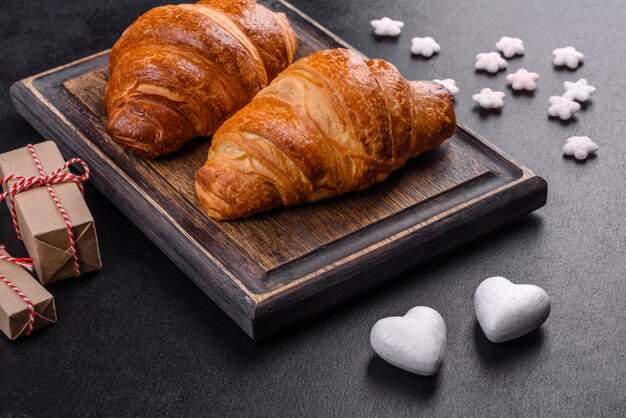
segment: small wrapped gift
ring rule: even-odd
[[[49,141],[12,151],[0,155],[0,174],[3,178],[4,193],[0,196],[0,200],[6,199],[18,237],[22,239],[31,258],[36,272],[41,282],[47,284],[99,269],[101,264],[96,232],[93,218],[82,196],[82,182],[88,179],[89,169],[81,159],[73,159],[65,162],[55,143]],[[72,174],[68,168],[74,164],[83,166],[84,173],[80,175]]]
[[[30,335],[35,330],[56,322],[56,312],[53,296],[30,275],[24,268],[30,266],[29,261],[12,257],[0,246],[0,329],[12,340],[22,336]]]

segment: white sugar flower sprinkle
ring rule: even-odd
[[[583,160],[593,153],[598,149],[598,145],[592,141],[589,137],[583,136],[577,136],[568,138],[566,143],[563,147],[563,151],[565,155],[572,156],[579,160]]]
[[[476,59],[475,68],[479,70],[483,70],[487,71],[491,73],[495,73],[507,67],[507,62],[501,56],[498,52],[491,52],[487,53],[480,53],[476,55]]]
[[[456,83],[454,79],[445,79],[441,80],[439,79],[435,79],[434,82],[442,85],[447,88],[450,92],[451,94],[455,95],[459,92],[459,88],[456,85]]]
[[[511,85],[512,89],[517,90],[527,90],[531,91],[536,89],[537,83],[536,83],[539,78],[539,74],[532,72],[528,72],[525,68],[520,68],[514,73],[508,74],[506,78],[507,84]]]
[[[553,96],[549,98],[550,106],[548,110],[549,115],[554,117],[558,117],[563,120],[567,120],[571,118],[573,114],[581,109],[581,105],[576,102],[561,96]]]
[[[473,100],[479,104],[482,107],[486,109],[497,109],[503,107],[504,101],[505,93],[500,91],[494,91],[489,88],[484,88],[477,94],[473,94]]]
[[[431,37],[426,37],[422,38],[416,37],[411,40],[412,45],[410,49],[412,54],[418,55],[422,55],[426,57],[431,57],[434,53],[438,53],[441,49],[439,44]]]
[[[558,48],[553,51],[554,56],[554,64],[558,66],[566,66],[572,69],[576,69],[579,65],[584,59],[584,55],[575,49],[574,47],[569,46],[564,48]]]
[[[381,36],[398,36],[401,32],[401,30],[404,26],[404,22],[396,20],[393,20],[387,17],[383,17],[382,19],[377,20],[373,20],[370,22],[375,34]]]
[[[525,48],[521,39],[504,36],[496,43],[496,47],[506,58],[510,58],[516,55],[523,55],[525,52]]]
[[[570,82],[568,81],[564,82],[564,89],[566,90],[563,97],[580,102],[586,102],[590,97],[596,90],[596,88],[588,84],[588,81],[585,79],[580,79],[576,82]]]

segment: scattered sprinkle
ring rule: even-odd
[[[500,91],[494,91],[489,88],[484,88],[477,94],[473,94],[473,100],[477,103],[482,107],[486,109],[496,109],[500,108],[504,105],[504,101],[505,93]]]
[[[566,66],[571,69],[576,69],[584,59],[584,55],[575,49],[574,47],[569,46],[564,48],[558,48],[553,51],[554,56],[554,64],[558,66]]]
[[[507,62],[501,56],[498,52],[491,52],[487,53],[480,53],[476,55],[476,59],[475,68],[479,70],[483,70],[487,71],[491,73],[495,73],[507,67]]]
[[[404,26],[404,22],[396,20],[393,20],[387,17],[383,17],[382,19],[377,20],[373,20],[370,22],[375,34],[381,36],[390,36],[394,37],[399,35],[401,32],[401,30]]]
[[[523,45],[523,41],[521,39],[504,36],[496,43],[496,47],[506,58],[510,58],[516,55],[522,55],[525,53],[525,49]]]
[[[590,97],[596,90],[596,88],[588,84],[588,81],[585,79],[580,79],[576,82],[570,82],[568,81],[564,82],[564,86],[565,92],[562,96],[571,100],[575,100],[579,102],[586,102]]]
[[[575,136],[567,139],[567,141],[563,148],[564,155],[573,156],[579,160],[585,160],[590,154],[594,153],[598,149],[598,145],[592,141],[589,137],[583,136]]]
[[[412,45],[410,49],[412,54],[417,55],[422,55],[426,57],[431,57],[434,53],[438,53],[441,49],[439,44],[431,37],[426,37],[422,38],[416,37],[411,40]]]
[[[571,118],[574,113],[578,112],[581,108],[580,104],[567,98],[559,96],[551,96],[549,99],[550,106],[548,110],[549,115],[554,117],[558,117],[563,120],[567,120]]]
[[[507,84],[511,85],[512,89],[517,90],[526,90],[530,91],[535,90],[539,77],[538,73],[530,72],[523,68],[519,68],[515,73],[508,74],[506,78]]]
[[[447,88],[450,92],[451,94],[455,95],[459,92],[459,88],[456,85],[456,83],[454,79],[447,79],[439,80],[441,79],[436,79],[432,81],[439,84],[440,84]]]

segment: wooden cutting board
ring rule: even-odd
[[[173,155],[155,161],[140,157],[114,143],[104,131],[106,116],[103,104],[103,92],[107,78],[108,50],[15,83],[10,91],[17,110],[44,136],[56,141],[66,156],[78,156],[88,162],[92,171],[92,183],[129,218],[253,339],[261,338],[365,291],[443,252],[484,234],[546,204],[547,182],[512,160],[477,135],[460,126],[456,135],[436,150],[411,161],[386,181],[363,192],[349,194],[314,204],[277,210],[246,220],[218,223],[212,221],[202,212],[193,190],[194,173],[205,161],[210,139],[199,138]],[[290,5],[280,0],[264,1],[273,10],[286,13],[299,37],[299,58],[321,49],[349,46]]]

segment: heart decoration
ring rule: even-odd
[[[428,376],[436,374],[439,370],[443,361],[446,345],[446,328],[444,320],[438,312],[431,308],[422,306],[411,308],[403,317],[387,317],[376,322],[371,331],[370,342],[375,352],[384,360],[397,367],[419,375]]]
[[[526,284],[515,284],[503,277],[492,277],[483,281],[476,290],[474,298],[474,303],[477,319],[484,333],[489,340],[496,343],[508,341],[519,337],[531,332],[541,326],[549,316],[551,305],[550,298],[544,290],[537,286]]]

